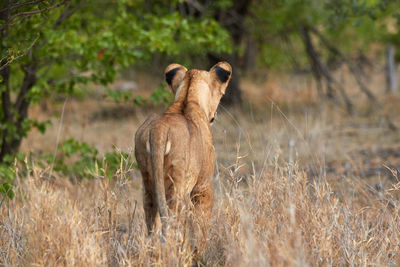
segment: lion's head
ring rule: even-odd
[[[212,67],[209,71],[194,69],[188,71],[184,66],[177,64],[172,64],[167,67],[165,71],[165,78],[168,85],[172,92],[175,93],[174,105],[182,109],[189,103],[193,103],[199,105],[201,109],[204,113],[208,121],[212,122],[215,116],[217,108],[221,98],[224,94],[231,77],[232,69],[229,63],[225,62],[219,62]]]

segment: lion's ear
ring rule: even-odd
[[[167,66],[164,73],[165,73],[165,79],[171,91],[175,94],[177,89],[182,81],[187,71],[187,69],[183,66],[179,64],[174,63]]]
[[[232,68],[230,64],[226,62],[220,62],[216,64],[210,69],[210,73],[216,78],[216,80],[223,84],[225,84],[227,85],[231,77],[232,73]]]

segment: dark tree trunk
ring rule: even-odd
[[[342,85],[337,82],[332,75],[329,70],[322,62],[319,55],[314,46],[311,39],[310,34],[310,29],[307,27],[301,27],[299,30],[301,36],[303,40],[308,58],[312,67],[312,71],[317,81],[318,86],[320,86],[323,77],[326,82],[327,88],[327,92],[326,94],[329,99],[335,100],[335,87],[339,91],[342,97],[346,107],[347,113],[354,114],[354,108],[352,103],[350,99],[347,95]]]
[[[10,86],[9,82],[10,74],[10,66],[7,66],[7,57],[0,62],[0,74],[2,78],[2,82],[0,83],[0,87],[3,87],[1,91],[1,105],[2,111],[1,124],[7,124],[12,122],[13,113],[12,111],[10,93]],[[8,145],[8,131],[7,127],[3,128],[0,133],[1,133],[1,144],[0,159],[0,163],[2,162],[5,155],[11,150]],[[10,1],[6,0],[1,8],[3,9],[3,12],[0,12],[0,18],[6,24],[8,23],[9,15],[9,2]],[[7,35],[7,26],[0,31],[1,39],[5,39]],[[6,49],[1,42],[0,45],[0,50],[2,53]]]
[[[11,106],[10,93],[9,82],[10,72],[10,68],[11,67],[7,66],[0,71],[0,75],[2,76],[3,80],[1,84],[4,88],[1,93],[1,99],[3,118],[1,118],[1,124],[7,124],[12,123],[13,119],[13,114]],[[9,133],[7,127],[6,127],[1,130],[1,144],[0,159],[0,163],[2,162],[5,155],[9,154],[13,151],[10,146]],[[2,64],[3,66],[3,61]]]
[[[243,70],[244,68],[245,73],[249,73],[249,72],[253,71],[256,64],[257,49],[255,43],[255,42],[251,37],[247,37],[246,44],[244,59],[244,65]]]
[[[320,67],[319,66],[320,59],[319,56],[315,50],[311,41],[311,39],[308,33],[306,28],[302,28],[298,31],[300,31],[300,36],[302,37],[303,41],[306,51],[307,56],[308,56],[311,67],[312,72],[315,79],[317,83],[317,86],[318,94],[321,95],[323,94],[322,79],[322,72]],[[333,94],[328,91],[327,95],[329,98],[333,98]]]
[[[9,94],[8,78],[10,73],[8,71],[8,76],[4,75],[4,70],[9,70],[9,67],[4,68],[1,72],[2,78],[3,76],[3,82],[7,81],[6,90],[2,94],[2,105],[4,117],[4,122],[15,127],[15,131],[11,137],[7,128],[3,129],[1,134],[2,136],[2,141],[0,155],[0,162],[3,162],[6,155],[14,155],[18,150],[21,144],[24,131],[23,127],[23,123],[28,116],[28,112],[30,100],[27,96],[29,91],[33,86],[36,82],[36,69],[34,65],[30,65],[24,70],[25,74],[22,86],[15,102],[14,105],[11,102]],[[8,77],[6,81],[4,77]]]
[[[245,32],[244,21],[246,15],[247,15],[251,0],[237,0],[239,1],[234,1],[233,6],[227,10],[221,11],[216,14],[216,18],[229,32],[231,34],[233,46],[237,47],[241,44],[243,36]],[[237,52],[233,52],[232,54],[228,55],[213,55],[209,54],[208,57],[210,65],[214,65],[219,61],[228,61],[231,65],[233,70],[233,74],[225,95],[221,100],[222,104],[229,105],[234,105],[242,103],[242,95],[240,85],[240,60],[239,56]]]

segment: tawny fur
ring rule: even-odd
[[[192,69],[188,71],[182,66],[178,64],[172,64],[167,67],[165,73],[167,82],[175,96],[174,102],[162,115],[152,114],[139,128],[135,136],[135,153],[138,165],[142,175],[144,188],[144,209],[149,233],[153,231],[157,213],[160,214],[163,232],[165,231],[166,220],[168,213],[175,210],[177,203],[186,199],[191,199],[196,215],[203,216],[207,219],[211,216],[213,198],[212,177],[214,173],[214,150],[210,124],[213,120],[220,100],[224,93],[231,77],[232,70],[230,65],[225,62],[219,62],[208,71]]]

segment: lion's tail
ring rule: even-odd
[[[155,198],[160,216],[162,224],[162,234],[164,239],[165,230],[167,221],[168,213],[164,183],[164,159],[167,141],[167,131],[163,131],[158,127],[150,131],[150,141],[149,139],[150,147],[151,163],[152,167],[152,171],[155,187]]]

